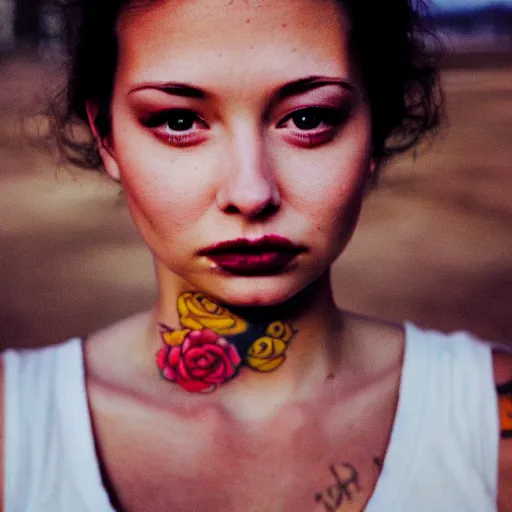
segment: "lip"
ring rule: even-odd
[[[207,257],[212,261],[222,270],[231,274],[247,276],[257,276],[277,274],[283,272],[298,255],[306,249],[281,236],[275,235],[266,235],[253,241],[244,238],[217,243],[203,250],[199,254]]]

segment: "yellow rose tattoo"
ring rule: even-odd
[[[255,370],[262,372],[269,372],[274,370],[280,366],[285,360],[285,352],[294,333],[291,327],[286,323],[279,321],[274,321],[266,329],[266,335],[259,338],[253,343],[249,349],[245,360],[248,365]]]
[[[247,330],[248,326],[246,321],[231,312],[211,299],[199,293],[187,292],[181,295],[178,299],[178,310],[182,326],[194,330],[207,328],[222,336],[231,336],[239,334]]]
[[[191,330],[192,329],[174,330],[169,330],[165,325],[161,324],[160,329],[161,338],[165,345],[172,346],[177,346],[182,345],[186,337]]]

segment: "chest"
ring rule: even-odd
[[[372,493],[378,478],[390,435],[396,404],[389,389],[384,398],[382,390],[348,405],[325,404],[307,408],[295,406],[287,408],[270,422],[245,424],[206,412],[200,417],[187,418],[155,413],[142,407],[136,415],[130,407],[129,418],[123,408],[109,407],[107,413],[99,405],[94,413],[98,447],[105,473],[112,491],[126,512],[152,511],[159,512],[281,512],[291,510],[299,512],[349,512],[362,510]]]

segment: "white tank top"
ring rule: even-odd
[[[493,375],[491,347],[461,333],[450,336],[422,331],[407,323],[404,363],[401,380],[398,408],[382,473],[365,512],[496,512],[499,432],[497,404]],[[4,465],[5,477],[4,512],[114,512],[103,486],[94,444],[85,386],[82,342],[77,338],[57,346],[35,350],[5,352],[5,446]]]

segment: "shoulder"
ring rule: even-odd
[[[108,381],[111,377],[120,372],[127,374],[129,363],[133,358],[137,361],[140,348],[140,340],[146,339],[152,325],[157,325],[149,311],[133,315],[88,336],[84,345],[85,366],[89,377],[95,376],[102,380]],[[124,361],[123,365],[118,364],[120,360]]]
[[[136,340],[146,336],[151,325],[156,324],[151,311],[146,311],[131,315],[105,327],[87,336],[87,341],[100,345],[113,343],[118,344],[120,339],[125,340]]]
[[[496,386],[497,390],[500,419],[500,428],[501,436],[499,454],[499,512],[508,512],[512,511],[512,354],[500,351],[493,354],[494,372]]]
[[[344,339],[349,341],[352,346],[357,346],[360,352],[361,359],[375,370],[380,371],[384,369],[401,368],[404,353],[405,339],[405,326],[372,318],[341,311],[341,322]],[[375,340],[378,340],[378,350],[375,349]]]

